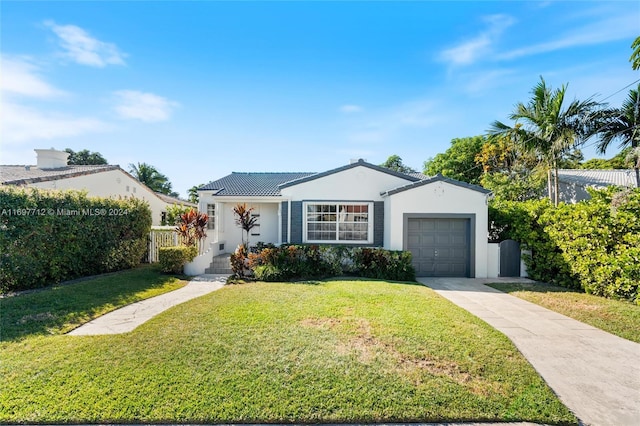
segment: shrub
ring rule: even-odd
[[[198,252],[197,246],[185,246],[163,247],[159,248],[159,262],[161,270],[165,273],[178,274],[183,273],[183,269],[185,264],[192,261],[197,256]]]
[[[524,248],[531,250],[531,255],[525,258],[530,276],[535,279],[571,288],[581,289],[588,293],[614,298],[623,298],[640,304],[638,297],[638,287],[640,278],[640,190],[623,190],[610,188],[599,191],[590,191],[592,199],[576,204],[560,204],[556,209],[548,201],[532,201],[523,203],[505,202],[493,202],[490,208],[490,215],[501,231],[501,238],[512,238],[520,242]]]
[[[230,259],[231,267],[233,272],[236,277],[241,278],[245,277],[249,271],[247,267],[248,263],[246,244],[239,244],[234,253],[231,254]]]
[[[137,199],[118,200],[87,197],[86,192],[72,191],[48,191],[31,188],[0,187],[0,288],[2,292],[35,288],[79,277],[130,268],[138,265],[145,253],[151,224],[151,212],[147,203]]]
[[[400,251],[391,251],[378,248],[362,248],[353,250],[354,267],[362,277],[391,280],[404,281],[411,281],[415,280],[415,270],[412,265],[412,257],[410,252]]]

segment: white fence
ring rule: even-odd
[[[178,236],[173,226],[157,226],[152,228],[148,240],[148,246],[145,258],[145,262],[150,263],[158,262],[158,258],[159,248],[164,247],[178,246]]]

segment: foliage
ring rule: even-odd
[[[179,204],[172,204],[171,206],[167,206],[166,211],[166,217],[163,217],[162,226],[171,226],[178,225],[181,219],[181,215],[189,211],[193,208],[191,207]]]
[[[415,270],[412,265],[412,256],[410,252],[406,251],[391,251],[378,248],[360,248],[353,251],[354,267],[359,273],[360,276],[372,278],[401,281],[415,281]]]
[[[192,208],[180,215],[180,219],[177,225],[176,230],[181,241],[181,243],[187,246],[194,246],[199,249],[199,244],[206,235],[208,216],[204,213],[199,213],[194,209]]]
[[[199,201],[198,189],[203,186],[205,185],[203,184],[199,184],[201,185],[196,185],[188,189],[188,200],[196,205]]]
[[[129,172],[139,181],[149,187],[153,191],[168,195],[177,197],[179,194],[172,191],[172,185],[169,180],[168,177],[161,173],[153,166],[146,163],[129,164]]]
[[[527,104],[518,103],[509,118],[517,123],[511,127],[499,121],[492,123],[490,131],[491,136],[509,136],[518,140],[524,149],[535,155],[539,162],[545,166],[547,172],[555,170],[554,179],[555,193],[554,202],[557,206],[559,194],[558,169],[563,161],[574,152],[575,148],[594,134],[597,121],[587,118],[602,106],[590,98],[585,101],[575,100],[565,107],[564,101],[567,85],[553,91],[541,77],[540,82],[532,89],[532,97]]]
[[[79,277],[130,268],[139,265],[147,247],[147,240],[151,225],[151,212],[147,203],[138,199],[113,200],[87,197],[86,193],[75,191],[47,191],[30,188],[0,187],[0,283],[1,292],[40,287]]]
[[[86,337],[39,336],[0,345],[0,424],[299,424],[448,423],[463,420],[471,422],[528,422],[557,425],[578,424],[576,419],[554,394],[508,338],[479,319],[447,301],[425,286],[361,280],[340,281],[330,280],[295,285],[283,283],[257,283],[245,286],[230,286],[173,308],[171,314],[160,315],[129,334]]]
[[[495,172],[482,174],[481,183],[482,187],[491,191],[495,198],[503,200],[514,201],[523,201],[527,200],[538,199],[543,196],[546,183],[545,178],[538,173],[532,173],[528,175],[516,173],[510,174]]]
[[[476,162],[476,157],[482,150],[483,145],[486,141],[486,137],[482,136],[471,137],[451,140],[451,146],[443,153],[439,153],[433,158],[428,159],[424,164],[424,174],[431,176],[438,174],[457,180],[474,184],[479,184],[482,171],[481,167]]]
[[[640,83],[635,89],[631,89],[627,98],[623,103],[621,109],[610,109],[601,113],[599,116],[601,123],[598,132],[600,139],[598,146],[599,152],[605,153],[609,145],[616,140],[620,142],[619,148],[631,147],[631,152],[635,152],[636,148],[640,147]],[[636,160],[634,166],[635,170],[637,187],[640,187],[640,161]]]
[[[67,163],[70,165],[104,165],[108,164],[107,160],[98,152],[91,152],[86,149],[76,152],[69,148],[64,151],[70,154]]]
[[[197,256],[198,252],[197,247],[192,245],[186,246],[163,247],[159,248],[159,264],[162,272],[172,274],[183,274],[183,269],[185,264],[192,261]]]
[[[252,214],[254,207],[248,208],[247,207],[246,203],[240,204],[240,203],[233,207],[233,211],[235,216],[235,221],[236,225],[240,227],[246,234],[246,242],[243,233],[242,243],[248,247],[249,243],[249,239],[250,231],[257,225],[258,218]]]
[[[247,276],[250,271],[248,268],[248,257],[247,248],[245,244],[240,244],[236,249],[231,255],[230,258],[231,268],[235,276],[239,278],[243,278]]]
[[[613,157],[609,159],[595,158],[586,161],[579,165],[579,169],[625,169],[633,166],[633,162],[629,160],[629,156],[632,150],[632,147],[627,147],[622,150],[617,154]]]
[[[321,278],[346,274],[354,274],[362,277],[404,281],[415,281],[415,272],[411,264],[411,256],[410,252],[390,251],[379,248],[368,248],[336,246],[301,245],[286,245],[279,247],[266,248],[255,254],[249,254],[248,266],[254,274],[255,279],[263,281],[283,281],[297,279]]]
[[[638,286],[640,282],[640,220],[640,190],[622,190],[610,188],[598,191],[590,191],[592,199],[576,204],[562,204],[555,208],[543,200],[520,203],[493,201],[490,207],[490,215],[497,231],[504,238],[512,238],[520,242],[525,249],[531,250],[531,255],[525,257],[529,275],[536,280],[557,284],[565,287],[582,289],[588,293],[613,298],[622,298],[640,303],[638,296]]]
[[[632,42],[631,47],[633,50],[630,60],[632,67],[633,70],[639,70],[640,68],[640,36],[639,36]]]
[[[405,173],[412,173],[417,172],[410,167],[406,166],[402,161],[401,157],[397,155],[392,155],[383,163],[379,165],[381,166],[398,172]]]

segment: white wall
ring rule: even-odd
[[[165,211],[168,204],[156,196],[152,191],[135,179],[120,169],[61,179],[30,184],[29,186],[45,189],[67,190],[71,189],[78,190],[86,190],[89,196],[118,199],[132,197],[145,200],[149,203],[152,213],[152,225],[157,226],[161,224],[161,220],[162,212]]]
[[[408,180],[362,166],[358,166],[316,179],[281,189],[281,193],[284,198],[296,201],[303,200],[335,200],[346,201],[350,200],[357,201],[382,201],[381,192],[412,183]]]
[[[404,213],[422,214],[427,213],[458,214],[475,214],[475,277],[480,278],[487,277],[487,238],[488,212],[486,200],[486,195],[480,192],[441,181],[439,181],[394,194],[385,198],[385,220],[384,247],[393,250],[403,250],[404,225],[403,218]]]

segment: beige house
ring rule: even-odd
[[[0,184],[5,185],[25,186],[43,189],[64,190],[85,190],[91,197],[120,198],[131,197],[141,199],[148,202],[152,212],[152,226],[161,226],[163,218],[166,214],[167,207],[177,204],[197,208],[196,204],[155,192],[117,165],[67,165],[69,153],[52,149],[36,149],[37,159],[37,165],[0,165]]]

